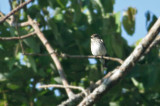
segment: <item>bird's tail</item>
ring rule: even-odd
[[[107,68],[107,65],[106,67],[107,63],[107,60],[105,59],[100,59],[101,64],[102,62],[103,67]]]
[[[107,60],[105,59],[100,59],[101,63],[102,63],[103,67],[107,68]],[[104,55],[107,56],[107,55],[108,54]]]
[[[101,65],[101,70],[102,74],[104,74],[104,70],[107,69],[106,63],[106,59],[100,59]]]

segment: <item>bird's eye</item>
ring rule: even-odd
[[[99,37],[98,34],[94,34],[90,37],[92,38],[97,37],[95,38]]]
[[[98,37],[97,33],[96,35],[95,33],[94,37]]]

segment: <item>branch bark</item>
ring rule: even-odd
[[[56,55],[53,48],[51,47],[48,41],[40,30],[36,22],[34,21],[28,16],[28,21],[35,31],[38,37],[46,48],[49,54],[51,54],[51,57],[55,64],[62,80],[63,85],[65,86],[69,86],[69,85],[66,78],[62,67],[61,64]],[[71,90],[70,88],[67,88],[65,89],[69,98],[72,98],[74,94]]]
[[[150,30],[146,36],[141,42],[134,50],[130,55],[118,69],[113,70],[113,72],[109,77],[105,78],[103,82],[88,96],[83,99],[83,101],[78,105],[81,106],[88,106],[94,104],[94,102],[104,94],[104,92],[110,91],[108,90],[111,88],[124,76],[135,64],[144,53],[149,46],[153,41],[160,31],[160,18],[159,18]]]
[[[8,14],[0,20],[0,25],[2,23],[8,18],[12,15],[19,10],[32,1],[33,0],[29,0],[21,4],[14,9]]]

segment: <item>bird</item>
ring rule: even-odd
[[[91,37],[91,53],[95,56],[104,56],[108,53],[107,52],[103,39],[101,39],[100,35],[96,34],[92,34]],[[103,67],[107,67],[105,65],[105,60],[104,59],[100,59],[101,63],[102,63]]]

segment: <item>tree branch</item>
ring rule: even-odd
[[[13,40],[18,40],[27,38],[35,34],[36,34],[36,32],[32,32],[30,33],[22,36],[16,37],[0,37],[0,40],[10,40],[8,41]]]
[[[153,41],[157,35],[160,31],[160,18],[159,18],[150,30],[146,36],[141,42],[134,50],[130,55],[119,68],[114,70],[113,75],[112,73],[109,77],[105,78],[103,82],[88,96],[83,99],[83,101],[78,105],[81,106],[87,106],[91,105],[106,92],[116,84],[120,79],[124,77],[125,73],[127,73],[135,64],[144,53],[149,46]]]
[[[154,47],[160,43],[160,35],[158,35],[155,39],[150,45],[145,52],[146,55],[153,47]]]
[[[84,95],[83,93],[78,93],[80,94],[77,94],[73,97],[75,98],[70,98],[65,101],[64,101],[60,104],[57,106],[75,106],[76,105],[83,99]],[[90,87],[86,89],[86,92],[91,92],[97,87],[104,81],[104,79],[108,78],[110,75],[114,73],[114,71],[110,71],[112,72],[108,72],[108,74],[104,77],[96,82],[95,84],[90,85]]]
[[[19,23],[10,23],[12,22],[8,23],[12,26],[24,27],[30,25],[28,21],[27,22]]]
[[[33,53],[22,53],[25,55],[40,56],[48,56],[54,53],[54,54],[55,54],[60,57],[65,58],[89,58],[100,59],[104,59],[117,62],[120,64],[124,63],[122,62],[124,61],[118,58],[103,56],[104,57],[100,56],[86,55],[72,55],[63,53],[59,54],[57,52],[53,52],[53,53],[47,54]]]
[[[33,0],[29,0],[21,4],[14,9],[8,14],[0,20],[0,25],[2,23],[9,17],[19,10],[32,1]]]
[[[87,90],[95,89],[94,90],[89,96],[85,97],[81,103],[78,105],[85,105],[83,106],[90,105],[91,105],[106,92],[116,84],[135,64],[138,60],[144,53],[145,50],[150,46],[150,48],[154,47],[150,45],[150,44],[152,44],[154,39],[157,40],[157,38],[155,39],[160,30],[160,17],[151,29],[146,36],[141,42],[134,50],[129,57],[125,60],[121,66],[108,73],[107,75],[103,77],[103,79],[97,81],[95,85],[96,86],[90,86]],[[82,100],[83,94],[81,93],[77,94],[76,94],[74,99],[67,99],[67,100],[62,102],[59,106],[65,106],[63,105],[72,106],[77,105],[78,101]],[[96,89],[94,88],[97,87]]]
[[[101,58],[108,60],[119,62],[121,65],[123,62],[124,61],[118,58],[111,57],[103,56],[96,56],[90,55],[92,56],[88,55],[89,56],[81,55],[73,55],[65,54],[61,53],[63,54],[59,56],[63,57],[76,58],[90,58],[103,59]]]
[[[89,95],[87,93],[84,89],[85,88],[74,86],[69,85],[69,86],[58,85],[52,84],[48,84],[50,85],[41,85],[37,88],[46,88],[44,89],[51,87],[62,88],[66,88],[77,89],[83,92],[85,95],[85,96]]]
[[[48,41],[40,30],[36,22],[34,21],[28,16],[28,21],[35,31],[38,37],[46,48],[49,54],[52,54],[50,55],[56,66],[62,80],[63,85],[65,86],[69,86],[69,85],[66,78],[62,67],[61,64],[56,55],[54,52],[54,50],[50,45]],[[65,89],[69,98],[72,98],[74,94],[71,90],[72,89],[67,88]]]
[[[13,26],[17,26],[22,27],[30,25],[28,21],[20,23],[13,23],[14,18],[13,20],[13,18],[15,17],[11,17],[11,19],[6,19],[6,21],[7,21],[9,25]],[[1,11],[0,14],[1,18],[4,18],[5,16]]]

